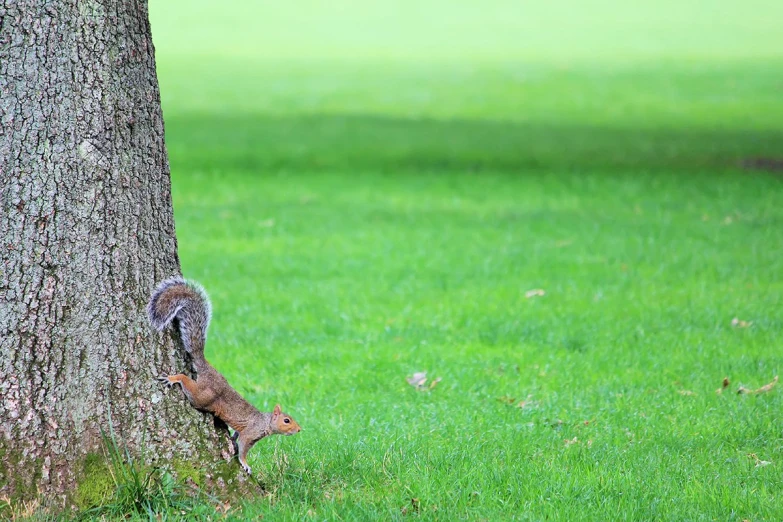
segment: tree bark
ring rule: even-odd
[[[0,496],[23,499],[42,493],[64,505],[95,503],[95,492],[80,493],[80,484],[96,477],[88,456],[104,454],[102,433],[112,429],[117,440],[138,456],[174,466],[179,462],[210,483],[224,486],[238,475],[236,463],[224,473],[231,445],[205,416],[188,407],[181,394],[167,394],[154,377],[185,370],[184,354],[168,334],[155,334],[148,325],[143,308],[156,282],[179,272],[168,163],[146,0],[0,0],[0,337]]]

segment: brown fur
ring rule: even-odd
[[[204,357],[203,352],[211,309],[206,293],[197,285],[175,277],[161,283],[153,294],[148,307],[149,320],[158,330],[162,330],[176,318],[185,349],[192,355],[197,378],[193,379],[184,374],[163,376],[159,379],[170,387],[178,383],[192,406],[202,411],[209,412],[224,422],[235,431],[233,437],[240,463],[247,473],[252,472],[246,461],[247,454],[254,444],[264,437],[274,434],[294,435],[302,429],[294,419],[282,412],[278,404],[271,413],[261,412],[242,397]]]

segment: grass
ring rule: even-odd
[[[271,494],[236,507],[245,516],[277,519],[768,520],[783,518],[783,400],[779,390],[752,396],[736,395],[737,386],[760,387],[782,371],[783,199],[780,172],[743,170],[743,159],[783,156],[783,41],[775,22],[783,16],[780,2],[696,2],[582,3],[566,0],[553,4],[409,2],[340,2],[283,5],[240,1],[221,9],[207,2],[153,2],[151,7],[172,172],[174,202],[183,271],[206,286],[215,304],[207,356],[252,403],[269,410],[278,402],[305,428],[297,437],[264,440],[249,457]],[[417,391],[404,380],[418,370],[443,379],[430,391]],[[725,393],[715,393],[725,375],[732,381]],[[734,317],[753,323],[745,329],[731,326]],[[546,295],[526,299],[525,292],[539,287]]]

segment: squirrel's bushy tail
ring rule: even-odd
[[[193,358],[194,366],[197,372],[203,367],[206,335],[211,315],[211,305],[205,290],[198,284],[176,276],[160,283],[153,292],[147,307],[149,321],[156,330],[161,331],[176,319],[182,341],[186,350]]]

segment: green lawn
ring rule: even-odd
[[[218,8],[214,2],[153,1],[151,7],[172,172],[174,205],[183,272],[206,285],[215,305],[207,356],[252,403],[269,410],[278,401],[304,428],[296,437],[264,440],[250,453],[250,463],[271,494],[235,507],[234,514],[276,520],[468,519],[473,520],[783,520],[783,389],[752,396],[736,395],[738,385],[757,389],[783,370],[783,172],[743,169],[749,159],[783,157],[783,2],[651,2],[463,2],[234,2]],[[442,380],[430,391],[416,391],[405,379],[419,370]],[[722,395],[715,392],[727,375],[732,382]],[[525,297],[532,289],[544,289],[544,296]],[[732,327],[734,317],[752,324]]]

